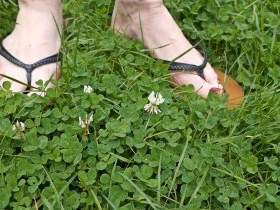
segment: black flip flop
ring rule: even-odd
[[[204,71],[205,68],[208,62],[207,57],[205,57],[203,63],[200,65],[195,65],[191,64],[183,63],[172,61],[164,61],[164,62],[169,64],[169,69],[172,71],[181,71],[191,73],[189,72],[194,72],[203,79],[205,80]]]
[[[32,72],[36,69],[44,65],[46,65],[59,62],[61,59],[61,57],[59,53],[45,58],[38,61],[32,64],[26,64],[21,61],[15,57],[10,53],[6,49],[1,42],[0,47],[0,55],[10,62],[17,66],[22,68],[25,69],[26,73],[27,81],[27,86],[26,90],[29,91],[31,88]]]
[[[223,87],[225,92],[228,96],[228,106],[231,108],[237,107],[243,102],[244,96],[244,91],[242,87],[233,79],[219,70],[215,70],[217,74],[218,78],[218,80]],[[169,64],[169,69],[172,71],[176,72],[181,71],[190,73],[193,72],[200,76],[201,78],[205,80],[204,71],[205,68],[208,62],[206,56],[202,64],[198,66],[198,65],[189,64],[176,62],[172,61],[164,61],[164,62]]]

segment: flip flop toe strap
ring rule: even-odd
[[[184,63],[176,62],[168,62],[170,66],[169,69],[172,71],[180,71],[191,72],[195,72],[201,77],[204,79],[205,79],[204,72],[204,70],[208,62],[206,57],[201,65],[196,65]]]
[[[58,54],[56,54],[40,60],[32,64],[26,64],[21,61],[15,57],[10,53],[6,50],[2,43],[0,45],[0,55],[4,57],[5,59],[9,61],[15,65],[24,69],[25,69],[26,73],[27,81],[28,87],[27,85],[27,90],[30,90],[32,78],[32,72],[36,69],[44,65],[47,65],[52,63],[56,63],[60,61],[60,55]]]

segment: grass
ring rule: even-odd
[[[280,181],[280,143],[279,84],[280,78],[279,5],[277,1],[239,0],[220,1],[187,0],[165,1],[168,7],[184,32],[193,43],[201,42],[214,66],[225,71],[237,80],[245,88],[246,98],[241,107],[233,110],[227,110],[224,98],[211,95],[207,101],[195,95],[189,87],[171,88],[168,81],[168,67],[150,57],[142,45],[114,34],[110,29],[110,17],[114,1],[107,0],[92,0],[84,1],[68,0],[64,2],[65,24],[63,47],[63,75],[54,88],[49,90],[46,97],[12,94],[7,84],[0,93],[0,209],[86,209],[116,209],[121,210],[140,209],[170,209],[174,210],[213,209],[243,210],[280,209],[279,189]],[[0,3],[0,37],[4,37],[12,30],[16,15],[17,5],[15,1],[7,0]],[[151,91],[159,91],[166,100],[160,107],[162,113],[158,115],[150,115],[144,112],[143,108]],[[89,136],[79,125],[79,118],[93,113],[93,122],[89,128]],[[25,123],[26,127],[25,132],[14,132],[11,127],[17,120]],[[83,85],[91,85],[94,91],[90,94],[83,94]]]

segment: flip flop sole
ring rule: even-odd
[[[228,104],[229,108],[235,108],[241,105],[244,99],[244,91],[242,87],[233,79],[229,76],[222,72],[218,70],[215,70],[218,76],[218,79],[221,84],[222,85],[223,85],[225,92],[228,96]]]

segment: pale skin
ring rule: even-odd
[[[58,53],[61,44],[59,32],[62,28],[62,7],[59,0],[19,0],[19,10],[15,27],[11,34],[3,40],[3,46],[15,57],[27,64],[30,64],[49,56]],[[0,57],[0,73],[11,77],[24,83],[27,83],[26,74],[25,70],[12,64],[1,56]],[[49,64],[36,69],[32,74],[32,86],[36,87],[36,81],[41,80],[45,82],[49,80],[51,77],[56,78],[59,73],[58,64]],[[11,80],[11,89],[15,92],[20,92],[25,90],[27,86]],[[0,82],[1,84],[9,79],[2,77]]]
[[[163,0],[118,0],[116,3],[112,23],[112,28],[116,31],[128,37],[144,42],[145,47],[150,50],[152,56],[156,58],[171,61],[193,46],[186,38],[164,5]],[[6,49],[17,58],[26,63],[33,63],[41,59],[49,56],[58,53],[61,44],[59,32],[62,28],[62,6],[60,0],[19,0],[19,11],[17,19],[17,23],[12,33],[4,39],[3,44]],[[205,69],[205,80],[198,76],[190,73],[176,72],[171,74],[171,80],[177,85],[193,85],[196,92],[206,98],[209,92],[222,93],[222,86],[218,83],[217,76],[209,62]],[[27,83],[25,70],[14,65],[0,56],[0,73],[14,78],[25,83]],[[47,81],[52,77],[56,79],[59,72],[58,64],[49,64],[35,70],[32,75],[32,86],[36,87],[36,81],[40,80]],[[202,64],[204,59],[196,49],[193,49],[178,59],[177,62],[188,63],[198,65]],[[13,92],[20,92],[25,90],[27,87],[14,81],[11,81]],[[9,79],[1,77],[0,84]]]

